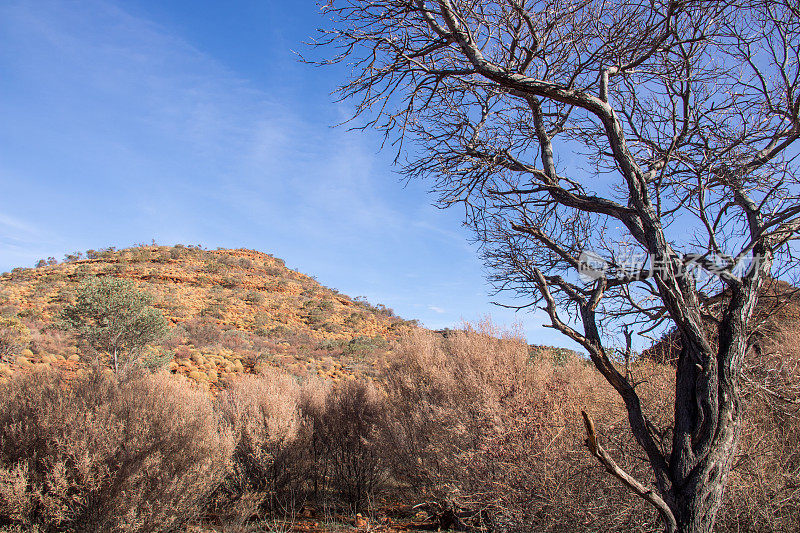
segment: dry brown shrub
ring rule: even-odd
[[[742,387],[745,400],[742,434],[734,466],[725,495],[726,499],[718,524],[719,531],[752,531],[771,532],[800,530],[800,405],[800,327],[791,323],[779,328],[761,341],[761,349],[750,354],[746,362]]]
[[[45,531],[78,531],[143,532],[172,530],[196,517],[224,471],[232,446],[229,434],[219,431],[208,395],[189,389],[165,375],[144,375],[120,384],[106,373],[96,369],[82,377],[68,380],[63,374],[51,370],[17,376],[0,391],[5,400],[0,407],[0,522],[31,530],[39,528]]]
[[[313,380],[301,383],[287,374],[246,375],[232,382],[216,399],[224,431],[219,429],[208,396],[160,375],[117,382],[97,370],[72,382],[53,372],[19,375],[0,390],[4,401],[0,407],[0,527],[52,530],[159,531],[174,528],[197,515],[208,500],[214,502],[209,511],[229,526],[251,527],[253,517],[293,514],[309,496],[323,505],[361,510],[396,488],[410,501],[431,498],[475,511],[470,523],[495,530],[578,531],[659,531],[661,527],[653,511],[599,467],[585,449],[580,409],[593,416],[603,445],[621,466],[641,480],[650,482],[651,473],[631,435],[622,403],[591,365],[579,356],[561,351],[531,350],[521,338],[485,323],[443,336],[422,330],[411,331],[388,357],[380,389],[365,380],[334,384]],[[746,408],[741,442],[718,524],[719,531],[800,531],[800,344],[800,331],[782,329],[748,360],[743,388]],[[674,369],[642,358],[628,369],[652,421],[663,431],[663,449],[669,454]]]
[[[75,347],[75,340],[70,333],[57,328],[51,327],[44,323],[36,321],[28,324],[31,334],[31,349],[34,353],[53,354],[67,354],[69,349]]]
[[[238,329],[231,329],[224,331],[220,340],[220,345],[224,348],[239,352],[244,350],[252,345],[249,333]]]
[[[303,398],[303,412],[309,422],[311,430],[309,446],[312,467],[311,478],[316,498],[326,504],[343,505],[353,513],[365,510],[383,493],[388,472],[389,428],[388,411],[382,394],[368,381],[344,381],[332,387],[317,386],[306,391]]]
[[[586,409],[595,420],[611,453],[630,471],[647,480],[648,473],[628,435],[624,412],[614,393],[590,365],[576,356],[543,357],[540,352],[531,358],[527,344],[517,335],[504,333],[487,322],[444,337],[418,329],[403,340],[391,359],[384,375],[395,428],[397,457],[394,462],[396,477],[432,497],[484,513],[477,515],[484,526],[509,530],[571,531],[576,530],[652,530],[660,527],[655,516],[643,504],[603,473],[584,449],[580,409]],[[652,366],[631,369],[647,381],[663,380],[663,368]],[[651,394],[660,394],[657,384]]]
[[[302,495],[302,487],[305,475],[304,460],[305,427],[299,411],[300,385],[291,375],[276,373],[256,375],[246,375],[234,381],[218,398],[218,407],[223,420],[232,430],[235,442],[231,468],[225,482],[217,493],[216,507],[221,515],[230,515],[230,509],[235,509],[240,519],[248,519],[264,510],[282,513],[291,512]]]
[[[317,379],[308,382],[302,388],[300,400],[300,407],[302,415],[308,426],[306,446],[308,465],[307,475],[308,489],[311,497],[318,501],[323,501],[328,489],[329,470],[327,442],[320,438],[319,428],[315,433],[315,427],[320,416],[324,412],[326,399],[330,392],[330,383]]]
[[[203,347],[215,344],[219,342],[222,336],[222,330],[215,320],[203,317],[197,317],[186,321],[180,326],[185,330],[188,341],[196,347]]]
[[[12,316],[8,317],[0,315],[0,361],[10,360],[12,356],[16,354],[30,344],[31,337],[29,328],[22,323],[16,316]]]
[[[523,340],[499,332],[489,324],[482,324],[444,337],[419,329],[405,338],[390,359],[384,375],[396,440],[395,475],[422,494],[469,509],[489,511],[478,517],[484,526],[512,530],[571,531],[661,531],[661,527],[653,511],[599,467],[585,450],[580,410],[585,409],[594,419],[604,446],[623,468],[642,481],[652,482],[651,473],[630,433],[625,411],[619,399],[590,364],[579,357],[547,357],[547,352],[529,351]],[[773,334],[761,351],[750,356],[742,385],[745,412],[741,442],[725,494],[726,502],[718,521],[719,531],[800,531],[800,348],[800,330],[791,327]],[[628,370],[652,422],[661,431],[663,452],[670,454],[674,368],[643,358],[631,364]]]

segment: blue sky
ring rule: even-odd
[[[71,2],[9,2],[0,4],[0,271],[31,265],[40,258],[113,245],[120,247],[142,242],[201,244],[207,247],[245,247],[271,253],[330,287],[392,307],[403,317],[420,319],[426,326],[440,328],[491,314],[496,322],[509,325],[519,321],[530,343],[568,345],[560,335],[542,327],[542,313],[515,313],[489,304],[492,298],[479,261],[456,212],[433,208],[424,183],[402,184],[391,166],[393,152],[381,152],[378,135],[331,127],[349,116],[348,104],[336,103],[330,93],[345,74],[340,68],[315,68],[298,62],[295,53],[323,21],[313,2],[169,2],[88,0]]]

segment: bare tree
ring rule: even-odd
[[[752,327],[750,321],[762,283],[792,267],[792,242],[800,228],[796,141],[800,135],[800,4],[795,0],[335,0],[322,8],[333,20],[318,44],[338,54],[325,62],[349,64],[351,75],[340,88],[341,97],[355,103],[355,127],[381,129],[397,147],[406,177],[431,179],[442,206],[462,205],[499,290],[527,299],[518,308],[543,304],[552,326],[584,347],[599,371],[618,392],[627,409],[631,430],[653,470],[654,490],[623,472],[603,449],[588,418],[589,449],[606,468],[659,511],[667,531],[711,531],[739,437],[742,408],[738,382]],[[620,370],[616,338],[628,338],[627,360],[632,333],[656,335],[674,327],[682,346],[676,367],[674,427],[658,428],[651,422],[629,375]],[[706,294],[725,294],[723,307],[710,331],[703,323]]]

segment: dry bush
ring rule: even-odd
[[[199,348],[215,344],[219,342],[222,337],[222,330],[215,320],[206,318],[192,318],[182,323],[181,326],[186,332],[187,339],[190,343]]]
[[[476,515],[473,524],[510,530],[563,531],[661,531],[661,526],[654,512],[595,463],[586,450],[579,411],[584,408],[594,419],[604,446],[622,467],[644,482],[651,482],[651,474],[639,448],[630,436],[625,411],[618,398],[590,364],[579,357],[528,349],[524,342],[484,324],[442,337],[419,329],[405,338],[390,358],[384,374],[395,440],[394,475],[419,493],[466,509],[487,511]],[[745,413],[741,441],[717,526],[720,531],[800,531],[800,365],[799,331],[786,329],[774,334],[759,353],[750,354],[743,384]],[[655,426],[663,430],[662,449],[669,454],[671,442],[674,368],[644,358],[632,363],[629,372]]]
[[[120,383],[96,368],[84,376],[68,380],[62,373],[47,371],[17,376],[0,391],[5,400],[0,407],[0,524],[47,531],[92,531],[131,532],[170,531],[197,516],[210,493],[220,480],[232,448],[230,434],[219,431],[208,395],[189,389],[165,375],[145,375]]]
[[[8,317],[0,316],[0,361],[4,361],[11,358],[11,356],[16,354],[21,350],[29,345],[31,339],[30,330],[15,316]]]
[[[281,513],[291,512],[302,495],[305,476],[304,459],[305,426],[299,410],[300,386],[290,374],[274,374],[246,375],[233,382],[218,398],[218,407],[223,420],[232,430],[235,442],[231,468],[225,482],[217,492],[216,507],[222,515],[233,509],[246,520],[264,510]]]
[[[169,249],[169,253],[170,259],[175,260],[179,260],[186,255],[186,247],[179,244],[174,246]]]
[[[313,379],[300,385],[295,378],[287,374],[244,375],[219,395],[218,408],[222,419],[232,430],[236,444],[229,474],[215,495],[215,511],[226,523],[243,525],[267,516],[292,515],[308,497],[327,508],[346,508],[354,512],[364,510],[383,491],[388,469],[388,423],[384,398],[375,387],[364,381],[346,381],[334,386]]]
[[[591,366],[576,356],[543,357],[539,351],[533,358],[522,338],[498,331],[488,323],[443,337],[420,329],[410,334],[392,356],[384,375],[390,403],[397,455],[394,462],[395,475],[417,491],[481,513],[475,519],[490,528],[559,531],[586,530],[659,530],[657,518],[647,507],[606,475],[590,458],[584,447],[580,410],[585,408],[594,418],[610,452],[632,473],[647,480],[648,473],[644,463],[636,458],[636,445],[627,438],[627,421],[615,395]],[[664,377],[661,367],[649,366],[634,370],[657,381]]]
[[[800,530],[800,446],[800,382],[800,328],[796,325],[784,325],[761,342],[762,348],[748,356],[742,386],[745,398],[745,410],[740,444],[725,496],[726,501],[718,521],[719,531],[756,531],[771,532]]]
[[[468,522],[494,530],[579,531],[660,531],[655,512],[599,467],[585,449],[580,409],[592,415],[604,446],[622,467],[646,482],[651,475],[638,446],[632,440],[622,402],[588,362],[572,352],[532,349],[520,338],[485,323],[443,336],[422,330],[411,331],[389,355],[379,388],[367,381],[349,380],[336,384],[313,380],[301,383],[287,374],[245,375],[230,384],[216,399],[218,423],[209,397],[163,375],[135,377],[121,384],[96,369],[84,376],[68,380],[54,371],[17,376],[0,390],[5,401],[0,406],[0,528],[93,531],[163,531],[176,528],[205,509],[230,526],[252,527],[254,518],[292,514],[310,496],[319,504],[359,511],[396,489],[407,499],[431,498],[473,512]],[[779,330],[748,362],[744,389],[746,408],[741,443],[718,524],[719,531],[788,531],[800,529],[800,386],[800,331]],[[656,427],[671,426],[673,368],[641,358],[628,369]],[[668,454],[671,434],[665,428],[663,447]]]
[[[344,504],[352,513],[364,510],[384,491],[388,468],[388,446],[389,442],[387,411],[384,399],[375,387],[364,381],[346,381],[327,390],[317,388],[304,395],[303,410],[311,425],[311,454],[313,467],[312,480],[317,498],[328,496],[329,489],[339,504]]]
[[[67,353],[69,348],[75,347],[75,340],[71,334],[61,329],[50,326],[48,324],[38,321],[32,321],[28,323],[31,334],[31,342],[30,346],[33,353],[50,354],[59,354],[63,355]]]
[[[157,345],[167,350],[174,351],[180,346],[184,346],[186,339],[184,335],[185,331],[181,328],[172,328],[169,332]]]
[[[253,345],[250,338],[252,334],[243,330],[233,329],[229,329],[224,332],[220,341],[220,345],[224,348],[240,352]]]
[[[312,498],[318,501],[323,501],[328,489],[329,472],[327,443],[321,437],[323,433],[321,429],[321,415],[325,410],[325,403],[330,391],[330,384],[321,380],[312,380],[305,384],[301,391],[300,404],[300,410],[309,430],[306,445],[307,458],[309,467],[307,473],[308,489]]]

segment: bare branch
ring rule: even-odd
[[[633,492],[653,505],[658,511],[665,523],[665,531],[672,532],[677,531],[677,522],[668,504],[652,489],[646,487],[622,469],[599,443],[595,430],[594,423],[585,411],[581,411],[587,435],[586,445],[590,452],[606,469],[610,473],[628,487]]]

